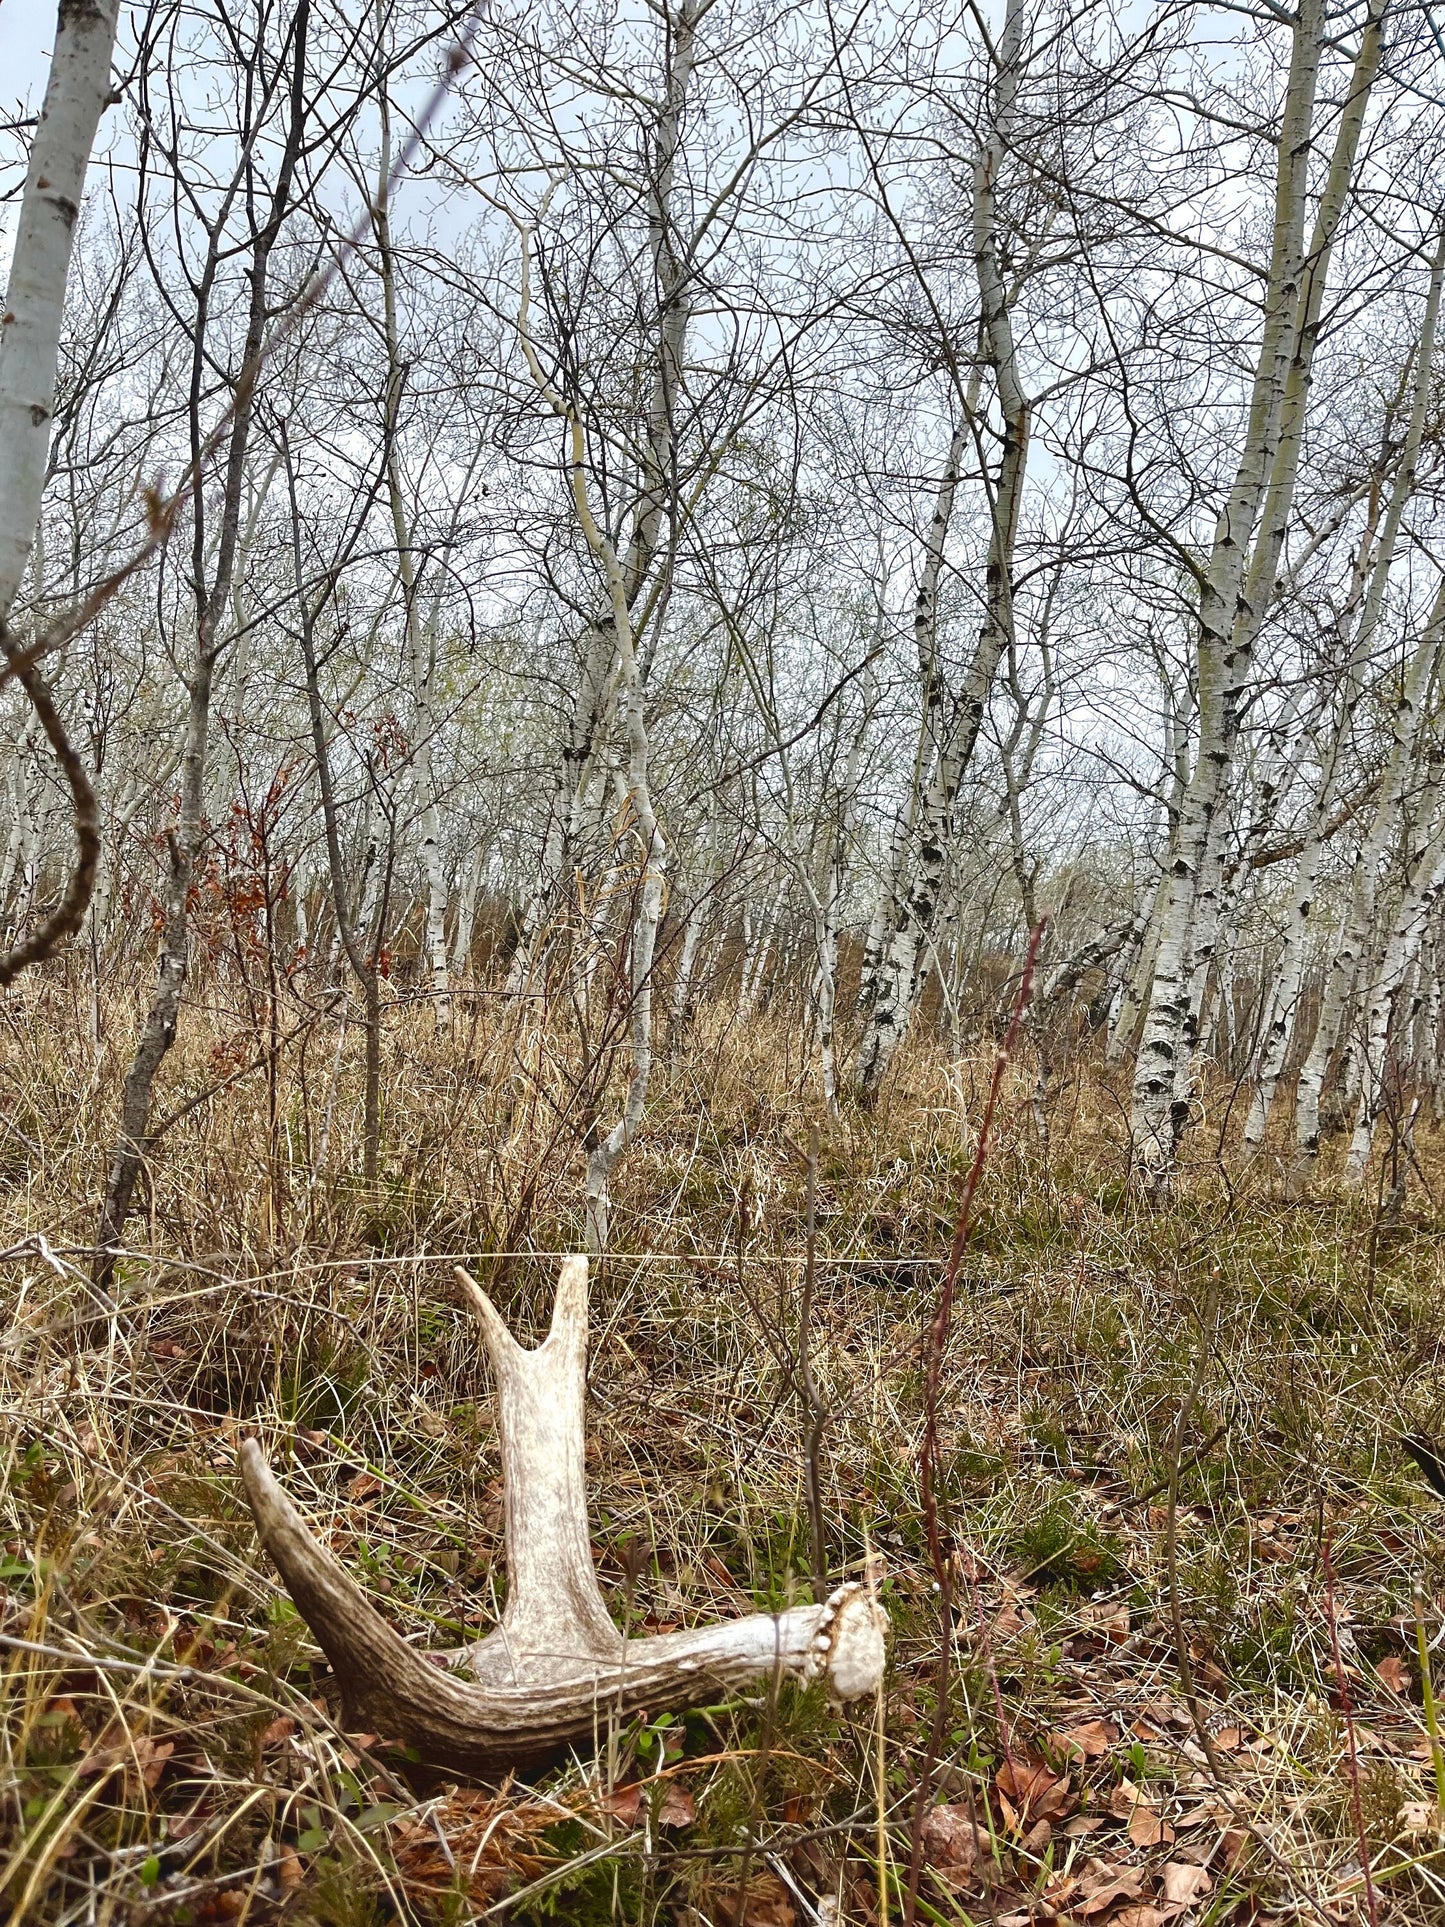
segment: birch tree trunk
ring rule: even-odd
[[[671,987],[667,1043],[668,1056],[675,1064],[680,1058],[694,1013],[693,989],[699,956],[712,916],[718,879],[719,859],[715,795],[708,798],[705,865],[687,878],[690,897],[683,914],[683,933],[678,963]]]
[[[110,72],[119,0],[61,0],[44,102],[30,153],[5,298],[4,326],[0,331],[0,624],[8,620],[34,544],[47,470],[55,401],[56,370],[73,243],[91,148],[110,93]]]
[[[7,984],[80,928],[92,893],[100,846],[94,790],[61,720],[48,680],[37,664],[21,662],[9,621],[37,539],[54,422],[58,357],[74,240],[91,149],[102,112],[110,99],[110,71],[119,0],[60,0],[44,101],[29,154],[0,326],[0,643],[70,784],[78,853],[62,902],[0,959],[0,984]]]
[[[1120,951],[1118,984],[1109,1008],[1105,1057],[1106,1068],[1114,1068],[1123,1063],[1144,1006],[1143,985],[1152,970],[1152,954],[1146,946],[1154,924],[1147,906],[1135,914]],[[1149,904],[1159,887],[1157,882]]]
[[[1130,1129],[1137,1174],[1148,1189],[1167,1188],[1188,1111],[1188,1070],[1198,1037],[1189,991],[1196,966],[1211,961],[1220,926],[1225,811],[1256,640],[1276,586],[1292,504],[1329,259],[1353,175],[1360,132],[1380,53],[1380,4],[1372,5],[1337,131],[1331,163],[1306,253],[1309,150],[1325,31],[1323,0],[1302,0],[1293,18],[1291,54],[1278,146],[1272,239],[1262,332],[1243,443],[1230,493],[1217,521],[1210,557],[1200,573],[1197,621],[1198,744],[1175,850],[1159,905],[1160,934],[1153,981],[1135,1073]]]
[[[468,864],[460,896],[452,954],[452,974],[460,984],[472,982],[472,954],[475,926],[476,908],[482,874],[486,861],[486,850],[480,841],[474,845]]]
[[[1358,1052],[1360,1087],[1356,1120],[1344,1168],[1344,1183],[1354,1189],[1363,1184],[1385,1087],[1390,1034],[1401,987],[1416,959],[1427,923],[1445,885],[1445,815],[1440,808],[1438,766],[1432,773],[1428,809],[1434,824],[1408,866],[1400,899],[1384,949],[1364,1003],[1362,1036]]]
[[[990,127],[972,168],[972,252],[979,297],[983,356],[992,372],[1003,427],[997,473],[989,504],[991,519],[981,632],[951,714],[936,652],[938,585],[967,434],[972,430],[974,383],[964,397],[935,501],[914,614],[924,705],[921,752],[906,823],[895,841],[893,866],[880,899],[865,957],[860,999],[865,1021],[854,1078],[861,1104],[871,1109],[921,996],[952,847],[954,815],[960,784],[973,756],[1000,660],[1013,639],[1013,567],[1027,462],[1028,408],[1018,372],[1008,294],[1001,265],[996,198],[999,174],[1012,137],[1022,67],[1024,16],[1023,0],[1008,0],[999,42]]]
[[[668,1055],[675,1061],[680,1057],[693,1012],[692,987],[696,971],[696,962],[706,926],[710,906],[706,896],[690,904],[685,914],[683,936],[678,965],[671,989],[668,1038]]]
[[[752,1017],[760,996],[773,943],[775,927],[785,899],[785,887],[780,885],[768,897],[760,917],[754,918],[749,902],[744,905],[744,956],[738,1008],[738,1020],[744,1024]]]
[[[626,688],[628,648],[636,654],[635,622],[651,587],[669,517],[676,470],[675,424],[692,303],[693,249],[679,247],[674,203],[676,170],[682,127],[696,56],[696,29],[712,0],[685,0],[656,10],[664,26],[666,83],[650,152],[642,156],[648,182],[648,244],[657,298],[651,382],[646,401],[641,460],[627,548],[619,562],[631,641],[618,634],[616,606],[609,596],[600,618],[585,630],[578,681],[565,724],[536,883],[526,905],[507,986],[513,995],[525,986],[550,918],[557,913],[566,879],[600,825],[609,790],[608,750],[620,718],[627,772],[615,771],[623,788],[631,789],[632,776]]]
[[[1419,454],[1430,398],[1445,259],[1445,236],[1443,232],[1435,254],[1418,345],[1412,405],[1404,446],[1376,544],[1376,516],[1368,516],[1345,609],[1355,624],[1335,716],[1322,754],[1320,776],[1301,851],[1284,928],[1282,953],[1277,969],[1273,1012],[1262,1042],[1257,1080],[1244,1133],[1245,1151],[1252,1155],[1263,1143],[1283,1068],[1293,1039],[1320,862],[1335,807],[1342,756],[1378,626],[1405,508],[1415,494]],[[1301,1100],[1315,1111],[1300,1148],[1318,1145],[1319,1081],[1335,1041],[1331,1024],[1308,1090],[1301,1084]],[[1338,983],[1325,996],[1326,1006],[1340,994]]]
[[[31,725],[20,730],[12,747],[9,785],[11,794],[11,826],[0,871],[0,912],[8,908],[12,886],[19,872],[23,877],[22,859],[30,828],[28,764],[33,753],[33,735]],[[23,908],[18,910],[9,920],[12,930],[18,930],[24,914]]]
[[[621,657],[621,696],[627,748],[627,792],[633,815],[632,838],[639,857],[630,949],[630,1019],[631,1073],[620,1117],[605,1136],[599,1136],[588,1149],[586,1180],[586,1224],[590,1250],[601,1254],[607,1247],[611,1210],[610,1183],[618,1161],[633,1140],[643,1120],[653,1061],[653,968],[664,907],[667,848],[653,807],[648,768],[650,747],[641,680],[622,568],[587,506],[580,431],[575,434],[574,477],[579,512],[589,544],[606,571],[612,593],[616,631]]]
[[[1321,1101],[1326,1071],[1336,1048],[1350,996],[1361,973],[1374,925],[1382,870],[1398,840],[1406,792],[1412,770],[1426,695],[1435,675],[1445,637],[1445,580],[1442,576],[1432,612],[1406,670],[1392,720],[1392,748],[1380,788],[1373,821],[1357,852],[1349,901],[1339,940],[1331,955],[1314,1036],[1300,1070],[1296,1100],[1295,1156],[1297,1181],[1319,1151]]]

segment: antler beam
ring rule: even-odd
[[[591,1745],[611,1721],[703,1704],[767,1677],[826,1680],[832,1698],[842,1702],[875,1692],[884,1666],[886,1617],[866,1587],[845,1584],[825,1602],[644,1639],[625,1640],[612,1622],[595,1576],[587,1520],[584,1413],[587,1328],[587,1260],[576,1255],[563,1262],[549,1337],[534,1351],[519,1346],[487,1297],[464,1271],[455,1274],[477,1318],[494,1373],[505,1497],[508,1595],[501,1623],[483,1639],[456,1652],[422,1655],[397,1635],[306,1526],[252,1439],[240,1447],[240,1471],[260,1538],[335,1671],[349,1722],[400,1739],[431,1764],[485,1775],[541,1762],[572,1744]]]

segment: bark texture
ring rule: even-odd
[[[1187,1119],[1202,1005],[1198,990],[1212,963],[1224,912],[1224,853],[1233,770],[1258,636],[1277,587],[1294,494],[1329,264],[1354,173],[1367,102],[1380,63],[1383,5],[1371,5],[1307,243],[1309,162],[1326,25],[1322,0],[1302,0],[1292,24],[1291,57],[1280,126],[1264,320],[1237,465],[1199,579],[1197,627],[1198,743],[1168,868],[1156,907],[1158,930],[1153,977],[1135,1072],[1130,1130],[1137,1171],[1149,1188],[1167,1188]]]

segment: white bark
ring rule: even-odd
[[[1445,259],[1445,236],[1443,232],[1434,259],[1417,350],[1412,405],[1403,449],[1372,558],[1373,518],[1368,522],[1357,557],[1354,588],[1345,607],[1354,620],[1354,631],[1333,723],[1321,755],[1320,775],[1286,917],[1271,1018],[1262,1040],[1258,1076],[1244,1133],[1244,1146],[1251,1155],[1262,1143],[1294,1032],[1320,861],[1336,799],[1341,761],[1379,621],[1405,508],[1415,494],[1419,453],[1430,398]],[[1319,1035],[1323,1050],[1301,1090],[1305,1107],[1313,1113],[1301,1142],[1317,1148],[1319,1091],[1326,1062],[1334,1044],[1334,1021]],[[1325,1006],[1340,997],[1342,987],[1336,982],[1326,991]]]
[[[837,1113],[839,1094],[835,1045],[838,942],[850,851],[854,834],[854,807],[858,783],[858,764],[869,713],[866,707],[851,738],[841,779],[830,770],[824,784],[815,843],[821,830],[822,851],[796,869],[809,902],[813,928],[812,1026],[818,1054],[825,1107],[831,1116]],[[789,818],[793,816],[791,784],[789,780]],[[821,869],[821,876],[813,875],[814,864]]]
[[[1255,643],[1276,586],[1292,501],[1328,265],[1353,172],[1360,131],[1380,52],[1380,8],[1371,8],[1307,253],[1305,246],[1309,148],[1325,29],[1322,0],[1302,0],[1293,20],[1291,59],[1280,130],[1264,322],[1240,456],[1200,582],[1197,637],[1198,744],[1171,863],[1159,905],[1159,941],[1150,1001],[1135,1070],[1130,1132],[1138,1173],[1151,1188],[1167,1185],[1188,1111],[1188,1071],[1195,1044],[1191,981],[1197,966],[1211,961],[1220,926],[1225,810]]]
[[[579,511],[589,543],[607,573],[612,592],[616,632],[622,660],[621,690],[627,747],[627,792],[633,815],[632,838],[637,855],[636,886],[633,900],[629,991],[631,1005],[629,1025],[632,1067],[622,1112],[610,1130],[589,1147],[586,1177],[586,1215],[590,1248],[599,1253],[606,1250],[610,1218],[610,1183],[616,1165],[642,1125],[653,1060],[653,967],[664,908],[667,849],[652,801],[648,769],[650,745],[640,675],[622,572],[610,543],[595,523],[586,502],[581,436],[575,431],[574,478]]]
[[[30,153],[0,331],[0,622],[8,617],[31,554],[47,469],[59,344],[72,248],[90,152],[107,98],[119,0],[61,0],[44,104]]]
[[[825,1107],[830,1115],[836,1115],[839,1095],[835,1046],[836,1000],[839,921],[847,872],[847,857],[851,830],[846,799],[840,799],[836,823],[829,826],[825,884],[814,900],[815,969],[814,998],[816,1032]]]
[[[613,739],[619,729],[628,744],[627,651],[636,652],[635,622],[650,596],[670,506],[676,467],[675,426],[692,305],[691,280],[697,265],[691,249],[678,247],[674,188],[683,121],[696,59],[696,28],[712,0],[682,0],[681,6],[656,9],[665,33],[666,85],[649,150],[641,159],[648,177],[648,245],[657,295],[651,381],[646,401],[643,443],[628,543],[618,562],[628,637],[618,634],[617,601],[609,594],[601,617],[585,630],[578,682],[566,721],[537,880],[526,905],[507,987],[513,994],[523,989],[570,870],[597,840],[613,777],[627,788],[633,779],[613,762]],[[656,597],[649,654],[655,654],[665,595]],[[630,765],[631,748],[624,749],[621,765]]]
[[[31,724],[20,731],[12,747],[10,774],[11,808],[11,826],[0,871],[0,912],[9,904],[11,890],[21,863],[30,818],[28,766],[34,751],[35,726]],[[19,909],[11,920],[11,928],[18,928],[24,914]]]
[[[989,501],[991,519],[982,628],[960,690],[951,703],[943,683],[937,649],[937,595],[942,562],[967,435],[974,427],[976,377],[965,396],[937,493],[920,579],[914,620],[924,698],[923,729],[907,817],[894,841],[893,861],[870,932],[860,994],[865,1022],[855,1071],[863,1104],[871,1105],[922,996],[952,847],[956,801],[963,776],[972,758],[1000,661],[1013,639],[1013,563],[1026,474],[1028,414],[1015,352],[1009,292],[1001,259],[996,198],[999,175],[1013,135],[1022,69],[1025,10],[1021,0],[1008,0],[998,47],[991,120],[972,165],[972,248],[985,356],[993,375],[1002,428],[999,462]]]
[[[705,897],[690,905],[685,916],[683,936],[678,965],[672,985],[669,1027],[669,1050],[679,1050],[687,1029],[692,1009],[692,988],[697,958],[711,905]]]
[[[1398,840],[1406,792],[1413,768],[1426,695],[1435,675],[1445,637],[1445,580],[1443,576],[1433,609],[1407,668],[1392,720],[1392,750],[1380,786],[1373,820],[1357,854],[1349,903],[1339,939],[1331,955],[1315,1033],[1300,1072],[1296,1104],[1296,1159],[1301,1166],[1319,1154],[1320,1108],[1326,1070],[1337,1046],[1350,995],[1362,970],[1375,923],[1377,901],[1383,869]]]
[[[1445,813],[1440,810],[1437,778],[1431,785],[1434,827],[1410,865],[1385,948],[1364,1003],[1362,1034],[1357,1054],[1360,1086],[1356,1121],[1344,1168],[1345,1185],[1358,1188],[1363,1182],[1384,1093],[1391,1028],[1402,983],[1417,957],[1424,930],[1445,886]]]
[[[937,638],[939,582],[967,439],[967,417],[955,424],[934,502],[915,601],[914,630],[921,684],[922,712],[918,752],[906,805],[892,836],[889,860],[866,943],[860,999],[866,1015],[856,1077],[866,1101],[872,1101],[914,1013],[924,974],[924,946],[934,918],[947,865],[953,807],[958,783],[947,692],[938,663]]]
[[[468,983],[472,976],[472,954],[476,908],[482,874],[486,860],[486,850],[479,840],[474,846],[469,860],[461,893],[452,953],[452,973],[459,983]]]
[[[746,1023],[753,1014],[761,991],[772,946],[777,921],[785,900],[785,886],[779,885],[768,898],[760,917],[754,917],[750,901],[744,904],[744,955],[738,1007],[739,1021]]]
[[[611,1211],[610,1184],[616,1165],[637,1134],[644,1116],[654,1054],[653,1013],[656,945],[664,911],[667,848],[652,800],[649,770],[650,741],[626,573],[613,545],[593,513],[587,485],[587,446],[582,419],[546,377],[529,330],[530,274],[530,236],[524,232],[517,331],[528,369],[543,399],[567,427],[573,504],[580,531],[603,577],[611,607],[611,621],[619,659],[618,683],[626,748],[625,800],[631,816],[623,831],[634,847],[636,866],[631,912],[629,1037],[632,1070],[619,1118],[605,1134],[599,1128],[586,1147],[585,1213],[589,1247],[599,1253],[606,1249]]]

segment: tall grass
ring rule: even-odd
[[[254,1029],[221,982],[201,989],[167,1067],[166,1108],[200,1100],[159,1145],[105,1316],[88,1288],[88,1252],[132,1013],[56,976],[13,992],[0,1017],[0,1162],[7,1257],[0,1276],[0,1893],[16,1921],[521,1920],[734,1921],[772,1922],[898,1918],[913,1798],[932,1716],[939,1625],[918,1483],[924,1423],[921,1347],[993,1063],[990,1039],[958,1057],[926,1039],[911,1047],[877,1113],[825,1118],[802,1025],[782,1009],[738,1025],[721,1004],[702,1011],[685,1052],[658,1074],[647,1130],[617,1176],[613,1247],[596,1283],[589,1419],[594,1545],[619,1616],[653,1628],[807,1596],[813,1559],[796,1380],[810,1130],[819,1130],[810,1371],[829,1414],[821,1449],[825,1550],[835,1580],[880,1554],[894,1638],[884,1699],[845,1717],[801,1691],[643,1723],[521,1785],[457,1789],[375,1737],[340,1732],[324,1665],[257,1548],[233,1468],[237,1435],[256,1430],[321,1533],[409,1635],[445,1646],[493,1622],[504,1590],[497,1449],[476,1345],[444,1282],[465,1261],[524,1332],[545,1318],[557,1254],[579,1238],[583,1134],[612,1066],[559,1006],[476,997],[444,1039],[420,1003],[387,1013],[382,1176],[358,1182],[361,1036],[324,1017],[254,1070]],[[1136,1888],[1080,1918],[1166,1905],[1161,1868],[1207,1862],[1193,1917],[1363,1913],[1365,1890],[1319,1555],[1330,1535],[1336,1632],[1350,1676],[1360,1819],[1383,1919],[1439,1920],[1445,1888],[1415,1644],[1414,1587],[1438,1644],[1445,1579],[1440,1507],[1397,1446],[1400,1432],[1445,1435],[1445,1246],[1431,1200],[1389,1221],[1330,1192],[1288,1203],[1263,1160],[1246,1174],[1203,1154],[1166,1213],[1129,1196],[1117,1090],[1087,1057],[1056,1076],[1041,1120],[1027,1049],[1007,1078],[940,1374],[937,1458],[960,1600],[938,1797],[975,1805],[995,1844],[971,1878],[925,1869],[919,1919],[1001,1921],[1089,1908],[1103,1867],[1133,1870]],[[998,1783],[1005,1749],[1067,1775],[1076,1810],[1039,1827]],[[1172,1608],[1177,1606],[1215,1761],[1200,1748],[1181,1689]],[[1161,1835],[1142,1847],[1124,1788],[1146,1793]],[[1059,1735],[1094,1720],[1111,1736],[1085,1759]],[[1174,1484],[1179,1596],[1170,1602],[1164,1548]],[[1438,1196],[1439,1147],[1420,1144],[1420,1169]]]

